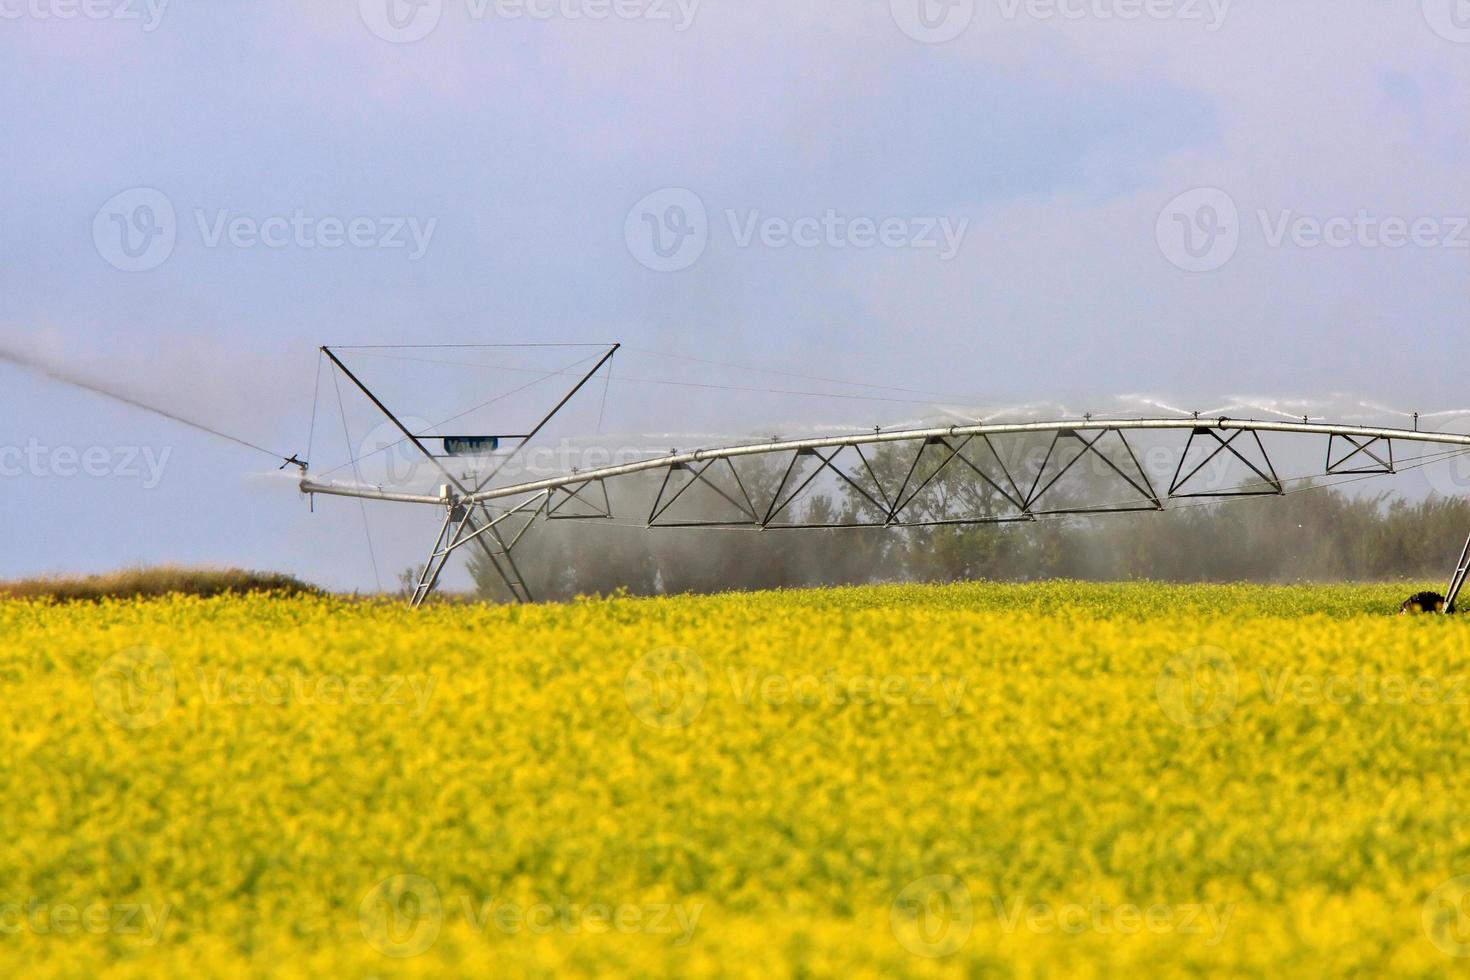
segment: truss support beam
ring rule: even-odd
[[[566,486],[549,492],[546,516],[547,520],[610,520],[614,517],[605,480],[598,479]],[[581,504],[589,513],[574,513],[567,510]]]
[[[897,521],[898,515],[910,505],[944,470],[953,459],[959,454],[959,450],[943,437],[933,437],[920,443],[902,485],[894,495],[894,505],[887,516],[886,525],[893,526]],[[927,450],[931,447],[942,447],[949,452],[941,462],[910,492],[909,487]]]
[[[1021,514],[1016,520],[1030,520],[1033,516],[1027,510],[1020,489],[1001,456],[988,436],[977,437],[983,442],[1005,479],[1007,486],[1003,487],[988,474],[982,471],[963,451],[977,436],[968,436],[962,444],[955,449],[955,457],[966,466]],[[950,440],[946,439],[947,446]]]
[[[1024,511],[1032,516],[1059,516],[1116,513],[1163,510],[1165,505],[1154,489],[1150,480],[1122,431],[1105,429],[1090,439],[1075,429],[1067,429],[1056,432],[1025,500]],[[1047,493],[1054,488],[1071,469],[1088,456],[1098,459],[1114,474],[1121,478],[1137,496],[1136,501],[1091,507],[1081,506],[1037,511],[1036,506]],[[1134,472],[1130,474],[1096,447],[1110,432],[1116,432],[1127,454]],[[1081,447],[1066,465],[1042,486],[1042,480],[1053,457],[1062,441],[1075,442]]]
[[[1199,426],[1192,429],[1183,452],[1168,494],[1170,499],[1242,497],[1280,495],[1285,493],[1284,485],[1276,472],[1257,430],[1242,428],[1233,429],[1228,438],[1221,435],[1216,427]],[[1211,490],[1186,492],[1182,489],[1222,453],[1227,453],[1246,466],[1259,480],[1258,489]],[[1185,476],[1184,469],[1195,441],[1208,436],[1217,444],[1212,451]],[[1262,462],[1261,466],[1250,459],[1234,444],[1247,434],[1258,449]]]
[[[762,529],[785,529],[820,526],[803,523],[778,524],[774,523],[824,471],[832,473],[879,513],[888,515],[890,507],[882,487],[860,447],[840,447],[825,455],[816,449],[798,450],[783,474],[761,523]],[[864,470],[879,496],[885,499],[881,504],[871,493],[833,462],[846,448],[852,448],[862,461]],[[811,474],[789,493],[784,492],[800,460],[809,458],[817,459],[818,465]],[[819,525],[828,528],[867,526],[854,522]]]
[[[683,527],[760,526],[760,517],[731,460],[726,458],[713,458],[699,466],[681,462],[669,464],[647,522],[648,527]],[[730,505],[742,513],[743,517],[737,520],[660,521],[662,517],[690,490],[699,484],[703,484]],[[739,500],[705,475],[720,461],[728,469],[740,494]],[[674,473],[688,473],[690,478],[665,502],[664,498]]]
[[[1406,429],[1391,429],[1321,423],[1222,419],[1206,428],[1199,421],[1174,418],[1156,419],[1142,418],[1059,422],[991,423],[930,429],[891,430],[886,432],[731,446],[717,449],[697,450],[672,456],[615,465],[584,472],[483,490],[472,495],[473,502],[508,499],[596,479],[609,479],[633,474],[664,471],[673,463],[698,464],[721,458],[737,459],[812,449],[830,449],[911,442],[930,437],[999,436],[1032,434],[1050,435],[1064,428],[1082,432],[1109,430],[1128,432],[1204,431],[1325,435],[1350,434],[1362,439],[1385,438],[1407,443],[1440,445],[1453,450],[1470,450],[1470,433],[1451,433]],[[299,484],[301,492],[437,506],[442,502],[435,496],[384,492],[381,488],[318,482],[306,477]]]
[[[596,516],[611,517],[606,480],[637,474],[664,474],[648,523],[658,527],[740,526],[763,530],[999,524],[1065,514],[1099,514],[1162,509],[1175,498],[1282,495],[1287,491],[1260,437],[1264,433],[1328,436],[1327,475],[1396,473],[1395,443],[1443,446],[1446,456],[1470,453],[1470,434],[1299,421],[1179,418],[1087,419],[1082,421],[995,423],[896,430],[705,449],[473,492],[444,470],[450,486],[442,496],[389,492],[379,487],[344,485],[301,478],[302,493],[447,507],[446,515],[412,598],[418,606],[436,589],[447,557],[470,542],[481,548],[514,597],[527,602],[531,595],[510,554],[536,517],[572,519],[561,512],[575,501],[596,508],[593,487],[602,493],[603,506]],[[949,516],[946,506],[930,519],[906,520],[904,511],[956,459],[1018,512],[1015,516]],[[1093,454],[1137,493],[1138,506],[1039,509],[1064,475]],[[776,523],[824,471],[841,481],[863,508],[872,507],[881,518],[875,523]],[[1160,498],[1127,438],[1127,432],[1161,433],[1187,431],[1187,441],[1167,493]],[[999,436],[1052,437],[1046,459],[1024,493],[991,441]],[[742,515],[739,520],[671,523],[659,520],[697,483],[702,483]],[[794,454],[767,507],[757,507],[736,468],[736,460],[768,458],[781,453]],[[1193,483],[1211,462],[1222,457],[1247,467],[1257,481],[1234,489],[1193,489]],[[904,479],[896,495],[879,479],[865,449],[881,445],[902,452]],[[408,430],[330,351],[323,351],[421,453],[444,471],[417,435]],[[1453,610],[1470,576],[1470,544],[1467,540],[1448,588],[1447,609]],[[965,454],[968,448],[984,443],[1000,468],[992,473]],[[505,520],[535,504],[526,526],[507,538]],[[487,509],[492,502],[529,499],[498,518]],[[1100,442],[1116,433],[1127,457],[1102,452]],[[792,488],[801,460],[815,459],[818,467]],[[945,454],[931,471],[923,467],[923,454],[933,447]],[[852,449],[863,466],[840,466],[838,456]],[[710,479],[715,470],[733,477],[733,490]],[[1203,461],[1196,463],[1189,458],[1197,443],[1204,443]],[[675,473],[688,474],[687,482],[670,492]],[[912,462],[905,454],[917,446]]]
[[[1396,473],[1393,440],[1384,438],[1361,438],[1351,435],[1333,433],[1329,437],[1326,470],[1326,475],[1387,475]],[[1339,448],[1339,443],[1346,443]]]
[[[515,536],[513,541],[507,543],[498,526],[516,512],[512,512],[488,521],[483,528],[489,536],[478,538],[482,550],[516,603],[534,603],[534,597],[514,560],[512,553],[514,546],[529,528],[536,515],[532,514],[523,530]],[[493,537],[495,547],[492,547],[488,537]]]

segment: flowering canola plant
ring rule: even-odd
[[[383,602],[261,596],[72,604],[0,601],[0,722],[7,743],[0,778],[7,846],[0,850],[0,971],[13,976],[1109,976],[1132,970],[1162,975],[1452,975],[1470,962],[1470,740],[1470,627],[1453,618],[1389,616],[1405,587],[1191,587],[1060,584],[907,586],[639,600],[622,598],[537,607],[434,606],[415,613]]]

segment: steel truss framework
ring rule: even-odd
[[[695,451],[497,487],[466,485],[457,479],[329,352],[325,352],[448,480],[438,496],[302,479],[302,492],[439,507],[446,516],[411,600],[417,607],[432,594],[450,557],[465,545],[476,544],[518,602],[533,598],[511,555],[537,520],[612,520],[615,512],[607,483],[617,480],[653,494],[645,522],[648,528],[748,528],[760,531],[1004,524],[1070,516],[1162,511],[1174,500],[1282,495],[1287,491],[1262,437],[1269,434],[1326,437],[1326,477],[1396,473],[1395,442],[1445,447],[1443,456],[1470,452],[1470,435],[1304,421],[1155,418],[1007,423],[871,432],[849,436],[756,443]],[[1154,486],[1129,436],[1184,434],[1173,476],[1163,493]],[[848,506],[800,509],[797,502],[811,499],[820,485],[842,492]],[[1448,610],[1470,576],[1470,545],[1468,541],[1448,589]],[[1211,464],[1233,466],[1240,479],[1229,487],[1208,480]],[[964,484],[963,507],[951,507],[955,483]],[[679,510],[697,496],[703,499],[692,515]],[[1092,466],[1091,480],[1078,481],[1084,461]],[[1019,460],[1002,443],[1027,449]],[[742,466],[767,465],[762,473],[741,472]],[[605,359],[577,385],[583,386]]]
[[[535,518],[545,513],[551,491],[546,491],[498,516],[492,515],[485,505],[446,504],[446,516],[428,560],[411,595],[410,604],[417,609],[434,592],[450,557],[459,549],[471,543],[494,541],[494,547],[486,550],[488,559],[517,602],[529,602],[534,599],[511,555],[512,551],[534,524]],[[519,529],[513,530],[511,526],[517,517],[523,518]]]
[[[320,352],[370,401],[421,455],[431,462],[447,481],[435,502],[446,510],[446,517],[409,601],[417,609],[436,589],[449,558],[461,547],[474,542],[516,602],[531,602],[535,599],[514,561],[512,552],[536,518],[548,511],[548,503],[557,490],[568,491],[566,486],[545,489],[496,518],[491,512],[485,488],[506,465],[509,458],[472,488],[447,469],[441,457],[431,452],[424,442],[425,435],[415,433],[325,345]],[[613,344],[595,363],[527,435],[505,437],[517,442],[510,456],[520,452],[613,357],[620,345]],[[514,517],[523,517],[523,526],[507,541],[501,526]],[[308,492],[309,480],[303,479],[302,489]]]

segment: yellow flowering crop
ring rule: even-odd
[[[1470,626],[1449,618],[1391,616],[1406,589],[1050,585],[893,587],[508,608],[441,606],[421,610],[336,599],[247,597],[63,605],[0,601],[0,724],[6,747],[0,770],[0,972],[10,976],[1112,976],[1116,975],[1447,976],[1470,968]]]

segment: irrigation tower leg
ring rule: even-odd
[[[484,536],[477,536],[476,540],[489,561],[506,586],[514,601],[518,603],[530,603],[535,601],[512,557],[512,550],[520,536],[508,543],[501,534],[498,525],[512,514],[507,514],[497,519],[491,519],[487,509],[485,513],[487,520],[483,530],[493,537],[499,550],[494,550]]]
[[[1470,539],[1467,539],[1455,572],[1446,593],[1445,608],[1445,614],[1454,614],[1458,596],[1470,575]]]
[[[481,548],[490,565],[501,578],[514,600],[519,603],[533,603],[534,598],[512,557],[512,551],[544,509],[550,493],[540,495],[496,517],[485,506],[466,506],[455,501],[447,503],[446,516],[410,599],[410,605],[415,608],[421,607],[437,588],[449,558],[460,548],[473,542]],[[526,524],[507,541],[500,526],[517,515],[526,516]]]
[[[447,510],[445,520],[411,597],[410,603],[413,608],[420,607],[436,589],[449,558],[464,540],[464,535],[469,519],[468,511],[463,508],[456,509],[452,507]]]

